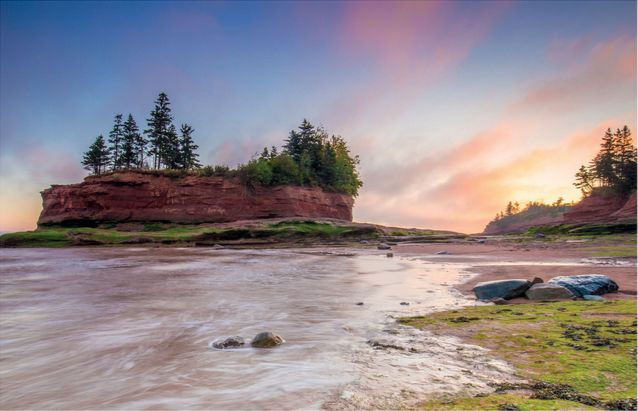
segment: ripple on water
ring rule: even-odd
[[[408,404],[433,392],[482,391],[488,382],[512,371],[504,364],[492,361],[481,348],[461,345],[456,339],[437,337],[418,330],[398,326],[393,318],[452,307],[470,302],[443,283],[451,284],[468,274],[460,263],[439,264],[353,252],[346,257],[296,250],[141,249],[94,248],[49,250],[0,250],[2,293],[0,320],[3,329],[0,407],[10,409],[235,408],[344,408],[391,407]],[[281,334],[288,342],[274,349],[211,350],[207,345],[216,338],[238,335],[249,341],[255,334],[268,330]],[[370,339],[401,349],[371,347]]]

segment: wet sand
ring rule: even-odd
[[[604,295],[608,299],[636,299],[637,285],[636,258],[601,258],[591,257],[593,245],[580,243],[564,244],[535,244],[515,245],[509,244],[448,243],[444,244],[400,244],[394,247],[394,252],[400,255],[418,256],[429,261],[453,263],[465,263],[469,265],[466,270],[475,275],[455,287],[467,296],[473,295],[472,289],[478,282],[518,278],[532,279],[537,276],[545,281],[557,276],[585,274],[605,274],[618,283],[620,289],[618,293]],[[518,298],[511,301],[515,303],[526,303],[531,302],[524,298]],[[450,255],[436,255],[441,251],[447,251]]]

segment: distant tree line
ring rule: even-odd
[[[630,129],[626,125],[621,129],[617,129],[614,133],[609,127],[602,138],[601,147],[598,153],[587,166],[582,165],[575,176],[574,186],[581,190],[584,197],[589,196],[594,190],[599,188],[606,189],[625,196],[636,190],[637,176],[637,153],[632,141]]]
[[[147,122],[148,128],[141,134],[131,114],[122,122],[122,114],[117,114],[107,143],[101,134],[84,154],[82,165],[94,174],[133,169],[143,169],[168,175],[181,175],[191,173],[208,176],[238,177],[247,187],[286,185],[319,186],[327,190],[356,196],[362,183],[357,170],[359,158],[351,154],[346,142],[341,136],[330,135],[321,127],[316,127],[304,119],[298,129],[290,132],[281,150],[274,146],[266,148],[247,163],[238,165],[236,169],[221,165],[201,167],[196,151],[198,147],[192,139],[193,129],[187,124],[182,124],[179,135],[174,125],[169,100],[165,93],[160,94]]]
[[[192,137],[194,130],[189,124],[182,124],[178,133],[174,124],[168,96],[162,92],[158,97],[147,121],[148,128],[141,133],[131,113],[124,122],[122,114],[115,114],[113,127],[109,133],[107,143],[102,134],[98,136],[83,157],[82,166],[94,174],[131,169],[167,169],[192,170],[201,167],[196,150],[199,149]],[[148,160],[152,160],[152,166],[148,165]]]
[[[501,220],[521,214],[527,214],[536,216],[542,214],[554,214],[558,212],[563,212],[574,205],[574,202],[566,203],[562,197],[559,197],[556,201],[550,204],[547,204],[543,202],[535,201],[529,201],[522,208],[518,202],[509,201],[504,210],[498,212],[492,222],[497,222]]]

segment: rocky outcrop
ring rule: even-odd
[[[257,186],[247,187],[238,180],[219,177],[189,176],[171,177],[149,173],[125,172],[107,175],[86,177],[83,183],[68,185],[55,185],[42,192],[43,208],[37,225],[58,224],[93,224],[103,222],[146,222],[150,221],[184,223],[214,223],[253,219],[298,217],[319,218],[330,218],[352,221],[353,198],[349,195],[327,192],[317,187],[284,186],[268,187]]]
[[[636,193],[633,193],[621,208],[617,211],[611,214],[611,216],[618,221],[636,221],[637,211],[637,197]]]
[[[613,222],[617,219],[612,215],[624,206],[626,199],[622,197],[614,195],[591,195],[582,200],[563,215],[564,222],[569,224],[576,223],[594,223]],[[635,219],[636,213],[634,208],[633,215]]]
[[[563,224],[563,215],[559,215],[557,216],[545,216],[529,219],[522,221],[506,221],[490,222],[484,229],[483,234],[489,235],[493,235],[509,233],[521,233],[526,231],[532,227]]]
[[[552,215],[525,216],[524,212],[490,222],[484,229],[483,234],[491,235],[511,233],[522,233],[533,227],[546,226],[554,226],[564,224],[580,224],[631,223],[635,223],[637,214],[636,193],[632,194],[629,198],[617,195],[607,195],[595,193],[569,208],[566,212]]]

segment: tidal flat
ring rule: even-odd
[[[394,246],[394,258],[388,258],[385,251],[357,248],[248,249],[107,247],[0,249],[0,326],[2,330],[0,409],[308,409],[413,408],[452,398],[481,398],[504,384],[525,384],[526,377],[497,346],[441,331],[398,320],[446,311],[469,309],[478,304],[462,287],[480,277],[476,267],[537,267],[549,274],[555,269],[591,272],[600,268],[635,271],[635,262],[611,267],[577,256],[537,259],[534,252],[515,253],[503,246],[494,251],[489,244],[420,244]],[[282,335],[287,342],[270,350],[245,347],[222,350],[212,349],[211,342],[236,335],[248,340],[264,330]],[[449,255],[436,255],[435,250],[450,250]]]

